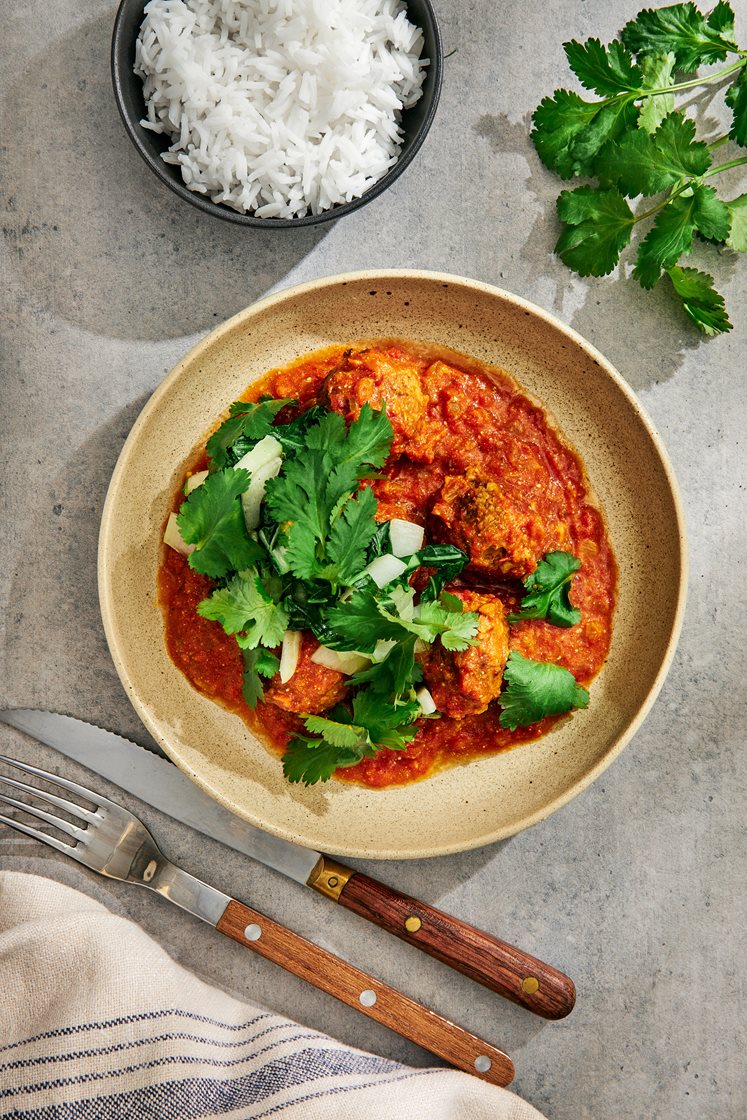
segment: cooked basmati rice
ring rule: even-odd
[[[147,115],[143,127],[167,135],[173,143],[161,158],[180,167],[185,185],[217,202],[262,218],[292,218],[321,212],[362,195],[396,163],[402,144],[401,113],[420,98],[428,60],[421,59],[423,32],[408,21],[403,0],[149,0],[136,46],[135,72],[143,79]]]

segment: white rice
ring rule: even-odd
[[[420,99],[428,60],[421,59],[423,32],[408,21],[402,0],[149,0],[136,47],[135,72],[143,79],[147,116],[142,126],[170,137],[171,145],[161,158],[180,167],[185,185],[217,202],[262,218],[290,218],[319,213],[361,195],[393,166],[401,149],[400,113]]]

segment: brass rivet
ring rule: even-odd
[[[406,917],[405,924],[406,931],[413,933],[419,931],[422,926],[422,922],[420,918],[414,915]]]
[[[339,880],[336,875],[333,875],[328,878],[328,885],[334,889],[338,884]]]
[[[540,984],[536,977],[532,976],[527,976],[522,982],[522,990],[527,994],[534,994],[539,990]]]

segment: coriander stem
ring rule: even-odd
[[[730,65],[719,71],[710,75],[697,77],[686,82],[678,83],[671,86],[642,91],[636,94],[636,99],[652,96],[669,94],[685,90],[716,81],[744,67],[747,60],[747,56],[741,60]]]
[[[662,209],[670,202],[685,190],[691,184],[692,180],[688,179],[677,184],[670,189],[664,199],[642,214],[636,216],[634,220],[634,224],[647,218],[653,215]]]
[[[710,151],[712,151],[719,147],[728,142],[729,136],[725,134],[714,141],[708,145]]]
[[[743,156],[715,166],[710,169],[700,177],[706,179],[729,169],[746,164],[747,164],[747,156]]]

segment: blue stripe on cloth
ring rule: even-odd
[[[17,1059],[0,1065],[0,1075],[5,1071],[76,1060],[101,1055],[112,1054],[153,1043],[165,1042],[170,1040],[195,1042],[210,1047],[229,1049],[249,1046],[264,1036],[294,1025],[286,1021],[280,1021],[244,1039],[218,1040],[184,1032],[173,1031],[158,1035],[148,1036],[107,1046],[92,1047],[87,1049],[30,1058]],[[302,1037],[317,1037],[316,1031]],[[280,1039],[275,1045],[281,1044],[285,1040]]]
[[[246,1063],[282,1045],[297,1041],[318,1038],[316,1033],[303,1031],[270,1044],[242,1057],[231,1059],[222,1059],[196,1055],[168,1054],[140,1063],[105,1070],[93,1071],[75,1076],[61,1077],[35,1084],[8,1088],[0,1088],[0,1100],[21,1094],[80,1085],[169,1065],[201,1065],[226,1068]],[[396,1063],[389,1063],[396,1068],[402,1068]]]
[[[252,1113],[252,1120],[259,1120],[305,1101],[438,1073],[436,1069],[409,1069],[375,1056],[336,1050],[332,1051],[301,1051],[294,1055],[271,1062],[255,1073],[224,1081],[202,1078],[164,1082],[109,1096],[13,1111],[7,1115],[9,1120],[118,1120],[122,1117],[136,1117],[141,1120],[193,1120],[205,1116],[223,1113],[268,1102],[269,1107]],[[270,1105],[268,1099],[277,1093],[322,1077],[361,1075],[369,1079],[350,1085],[338,1085],[300,1095],[292,1100]]]
[[[0,1046],[0,1054],[24,1045],[45,1039],[64,1037],[89,1031],[109,1029],[116,1026],[154,1020],[168,1016],[179,1017],[219,1028],[228,1031],[237,1031],[244,1030],[263,1019],[272,1018],[271,1012],[264,1012],[241,1024],[230,1024],[205,1016],[179,1009],[173,1008],[133,1014],[112,1019],[74,1025],[53,1029],[22,1040]]]

